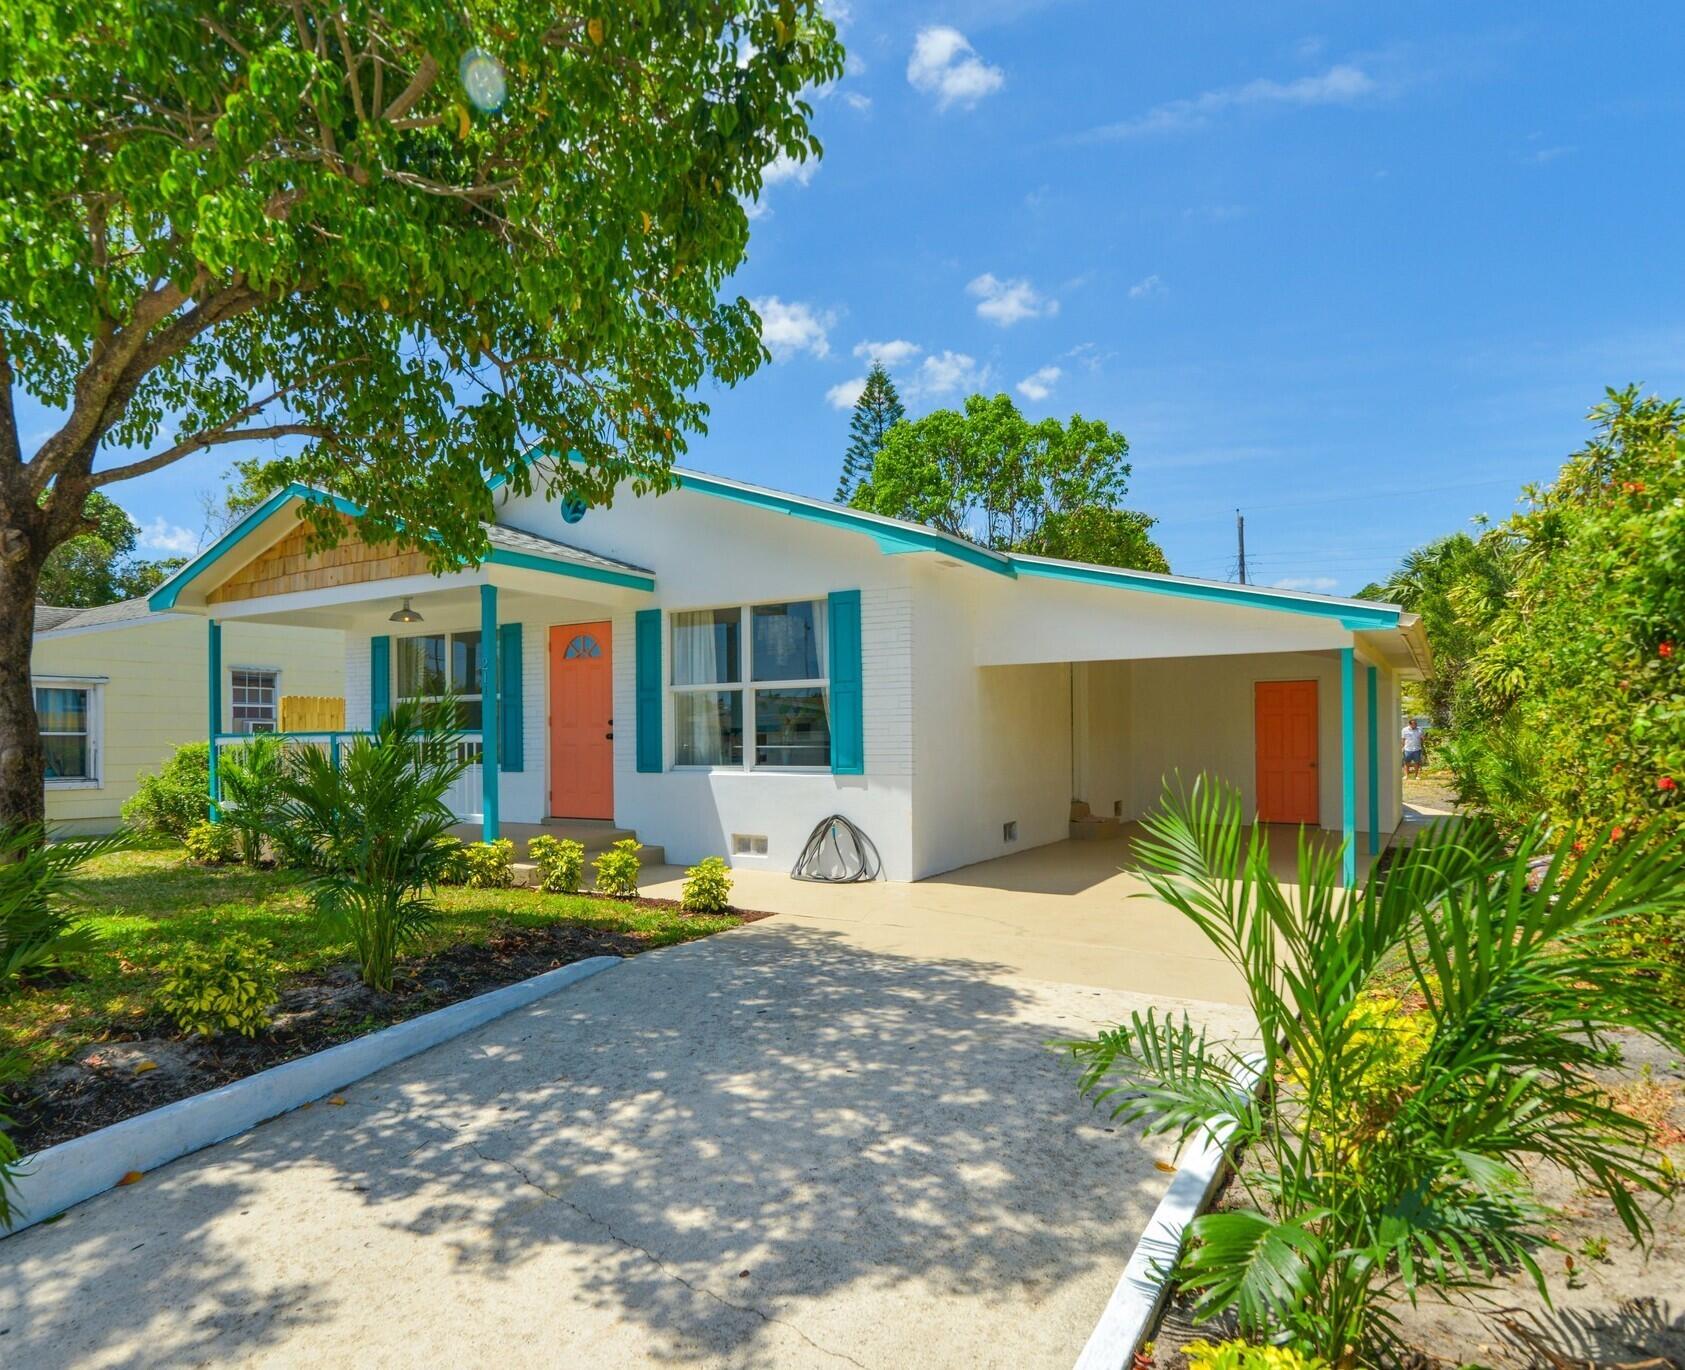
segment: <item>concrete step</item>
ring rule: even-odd
[[[1069,835],[1072,840],[1098,840],[1120,836],[1122,823],[1117,818],[1088,815],[1078,818],[1073,818],[1069,825]]]
[[[516,861],[526,861],[529,856],[528,844],[535,836],[548,835],[560,840],[569,839],[581,842],[589,858],[620,840],[637,837],[634,830],[619,828],[609,821],[552,819],[541,824],[501,823],[501,835],[514,843]],[[465,842],[480,841],[482,836],[481,826],[475,823],[462,823],[451,828],[452,834]]]

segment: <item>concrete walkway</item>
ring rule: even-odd
[[[1178,1001],[1156,962],[1133,972],[1135,991],[1095,983],[1097,957],[1121,977],[1129,947],[1104,947],[1103,923],[1153,912],[1145,901],[1098,907],[1063,929],[1038,923],[1044,893],[964,911],[958,894],[877,886],[878,915],[865,904],[800,910],[687,946],[654,952],[345,1091],[342,1108],[320,1103],[173,1165],[0,1244],[0,1362],[9,1367],[347,1363],[359,1366],[1069,1366],[1090,1331],[1167,1179],[1168,1149],[1116,1128],[1077,1099],[1069,1067],[1045,1046],[1155,1003],[1236,1035],[1250,1029],[1241,1009]],[[1012,958],[987,961],[976,942],[986,934]]]
[[[882,956],[822,930],[773,920],[686,947],[656,952],[346,1091],[344,1108],[318,1104],[170,1167],[0,1244],[9,1275],[0,1285],[0,1357],[7,1366],[297,1365],[333,1361],[358,1365],[1068,1366],[1087,1335],[1165,1183],[1166,1150],[1115,1130],[1076,1099],[1067,1067],[1042,1044],[1126,1015],[1139,996],[977,973],[976,965]],[[1194,1005],[1196,1015],[1241,1029],[1240,1018]]]

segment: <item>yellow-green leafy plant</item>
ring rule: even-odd
[[[462,845],[460,859],[464,873],[463,883],[472,888],[507,888],[513,884],[514,845],[512,840],[500,838],[492,842],[476,842]]]
[[[183,839],[183,844],[189,859],[203,865],[223,865],[240,859],[241,843],[239,831],[227,824],[202,821],[187,831]]]
[[[582,843],[572,839],[559,839],[546,834],[532,838],[528,844],[528,852],[540,875],[542,889],[548,893],[577,894],[583,875],[585,850]]]
[[[1397,1305],[1423,1296],[1455,1297],[1491,1284],[1500,1272],[1524,1271],[1545,1291],[1535,1253],[1554,1223],[1531,1177],[1552,1168],[1611,1206],[1631,1239],[1643,1245],[1653,1228],[1649,1202],[1671,1191],[1664,1159],[1644,1123],[1613,1108],[1597,1081],[1615,1031],[1636,1030],[1685,1050],[1685,1008],[1656,992],[1652,963],[1612,952],[1606,927],[1639,914],[1685,917],[1685,833],[1584,843],[1538,819],[1506,839],[1489,821],[1463,818],[1432,826],[1357,889],[1345,886],[1338,847],[1302,833],[1291,884],[1275,872],[1265,826],[1249,823],[1237,791],[1202,777],[1186,794],[1171,788],[1132,851],[1152,892],[1195,925],[1245,985],[1257,1040],[1228,1040],[1153,1009],[1070,1049],[1083,1068],[1083,1088],[1116,1119],[1188,1143],[1222,1128],[1248,1161],[1236,1171],[1237,1202],[1194,1220],[1174,1274],[1199,1323],[1232,1314],[1241,1337],[1293,1346],[1342,1366],[1395,1360],[1401,1353]],[[1238,1087],[1239,1078],[1262,1078],[1264,1093]]]
[[[598,856],[594,863],[596,889],[601,893],[617,897],[634,898],[637,894],[641,863],[638,853],[643,849],[635,838],[627,838],[614,843],[612,847]]]
[[[716,914],[726,912],[733,882],[724,858],[714,856],[706,858],[687,870],[683,884],[681,906],[684,911],[697,913]]]
[[[166,976],[158,991],[158,1002],[182,1031],[209,1037],[230,1030],[252,1038],[267,1026],[269,1011],[279,998],[277,968],[268,943],[233,934],[211,947],[193,947],[164,967]]]
[[[0,827],[0,998],[30,975],[63,967],[65,957],[91,950],[98,944],[94,931],[77,919],[76,901],[78,868],[96,858],[125,848],[132,839],[123,831],[104,837],[47,841],[45,830],[39,825]]]
[[[1217,1343],[1199,1339],[1187,1343],[1182,1348],[1190,1370],[1329,1370],[1330,1363],[1320,1356],[1305,1353],[1292,1347],[1250,1343],[1240,1339],[1232,1339]]]

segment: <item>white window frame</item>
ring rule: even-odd
[[[819,688],[823,694],[828,729],[830,724],[829,635],[829,602],[825,596],[788,595],[734,604],[707,604],[667,610],[664,624],[667,689],[665,721],[670,771],[737,774],[757,771],[784,774],[831,774],[829,765],[781,765],[755,761],[755,697],[756,691]],[[821,672],[817,678],[782,680],[755,680],[753,658],[753,610],[760,606],[806,603],[814,604]],[[744,740],[742,763],[694,764],[676,762],[677,722],[676,695],[683,693],[717,693],[735,691],[742,695]],[[679,614],[736,609],[739,614],[741,679],[736,682],[715,682],[681,685],[673,682],[677,660],[673,649],[674,618]]]
[[[402,651],[401,643],[432,637],[444,637],[445,686],[448,693],[453,688],[455,655],[453,649],[453,638],[472,634],[483,636],[479,627],[466,628],[398,635],[394,639],[395,656]],[[456,703],[480,703],[483,717],[484,700],[482,691],[455,694],[406,696],[400,693],[400,663],[395,659],[392,664],[392,691],[394,700],[403,701],[408,700],[427,704],[443,702],[448,699]],[[483,640],[474,653],[483,679],[485,667]],[[478,735],[479,728],[457,728],[458,733]]]
[[[229,716],[229,732],[244,736],[258,735],[248,730],[244,731],[239,727],[241,720],[235,717],[234,676],[241,672],[271,675],[274,679],[274,714],[272,732],[281,732],[282,669],[275,666],[247,664],[228,666],[225,687]]]
[[[104,718],[103,693],[108,677],[34,676],[31,680],[32,702],[34,690],[41,688],[82,690],[87,696],[87,710],[88,776],[72,778],[46,778],[43,785],[48,790],[103,789],[103,769],[104,755],[103,736]],[[42,736],[55,735],[73,736],[77,734],[48,734]]]

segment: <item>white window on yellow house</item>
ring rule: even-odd
[[[278,727],[278,671],[245,667],[235,667],[230,674],[230,694],[232,713],[232,732],[244,734],[275,732]]]
[[[48,681],[35,684],[35,703],[45,760],[45,776],[48,787],[98,786],[100,782],[99,760],[99,688],[96,684],[65,681]]]

